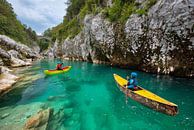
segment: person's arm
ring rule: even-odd
[[[134,80],[132,79],[130,79],[129,82],[130,85],[134,83]]]

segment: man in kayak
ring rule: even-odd
[[[58,63],[56,67],[56,70],[62,70],[63,69],[62,65],[64,64],[62,63]]]
[[[137,73],[133,72],[131,73],[131,77],[130,80],[127,76],[128,84],[127,83],[126,88],[134,90],[137,90],[139,88],[137,87],[138,83],[136,77],[137,79]]]

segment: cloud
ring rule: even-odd
[[[55,26],[62,22],[64,16],[66,12],[66,7],[65,2],[68,0],[8,0],[9,3],[11,3],[14,9],[14,11],[17,15],[17,18],[24,24],[31,27],[39,34],[43,32],[48,28]]]

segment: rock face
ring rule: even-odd
[[[57,39],[56,42],[52,45],[51,46],[47,51],[43,52],[42,56],[43,55],[45,57],[47,57],[51,59],[54,58],[58,58],[56,57],[61,56],[61,50],[62,52],[61,47],[62,46],[58,43]]]
[[[10,106],[1,107],[0,110],[0,129],[3,130],[23,130],[25,127],[26,122],[27,122],[38,113],[42,113],[43,117],[40,119],[37,120],[42,124],[39,124],[40,126],[47,123],[43,123],[46,121],[47,121],[47,112],[49,112],[49,109],[43,108],[44,105],[45,107],[45,103],[41,103],[37,102],[35,103],[31,103],[23,105],[18,105],[14,107]],[[43,128],[44,127],[39,127],[42,128]],[[30,129],[32,130],[34,128]],[[38,130],[37,128],[36,130]],[[40,129],[42,130],[44,129]],[[50,118],[50,115],[49,116]]]
[[[25,45],[18,43],[6,36],[2,35],[0,35],[0,96],[4,95],[12,89],[12,85],[16,83],[16,82],[19,78],[9,72],[12,71],[7,68],[2,66],[17,67],[31,65],[32,60],[38,57],[38,52],[36,52],[31,49]]]
[[[51,111],[51,109],[45,109],[47,110],[42,110],[40,111],[35,115],[29,118],[26,123],[23,130],[37,130],[35,129],[42,130],[46,130],[47,128],[47,126],[49,118]]]
[[[14,75],[13,75],[9,72],[12,71],[8,69],[8,68],[0,66],[0,75],[1,73],[0,80],[0,96],[4,95],[5,94],[11,90],[12,89],[12,85],[15,84],[18,79],[18,77]]]
[[[30,64],[30,60],[29,59],[33,60],[34,59],[38,57],[38,52],[36,52],[29,48],[28,46],[18,43],[15,41],[6,36],[2,35],[0,35],[0,53],[1,65],[16,67],[29,65]]]
[[[110,64],[128,67],[132,67],[143,71],[155,73],[169,74],[177,76],[183,76],[194,77],[194,0],[158,0],[155,5],[150,8],[147,15],[141,15],[135,14],[131,15],[127,21],[124,26],[117,23],[111,23],[104,18],[102,14],[92,15],[87,15],[84,20],[84,27],[82,31],[77,36],[72,39],[66,39],[62,44],[62,48],[61,52],[64,57],[68,59],[75,59],[95,62],[96,63],[101,63],[105,62]],[[139,2],[142,3],[142,0]]]

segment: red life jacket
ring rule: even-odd
[[[56,69],[59,70],[57,69],[62,69],[62,64],[57,64]]]

